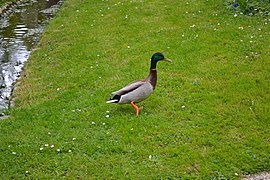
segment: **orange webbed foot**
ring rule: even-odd
[[[135,110],[136,116],[140,115],[139,114],[140,109],[143,109],[143,107],[141,107],[139,108],[134,102],[130,102],[130,103],[133,107]]]

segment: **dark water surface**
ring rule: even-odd
[[[0,112],[9,107],[9,105],[14,84],[19,77],[25,63],[28,59],[31,52],[35,47],[38,43],[42,33],[50,18],[55,14],[62,2],[61,0],[31,0],[33,1],[18,4],[13,7],[8,8],[0,14]]]

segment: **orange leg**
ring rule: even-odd
[[[136,115],[137,117],[139,114],[140,109],[134,102],[130,102],[130,103],[133,107],[135,109]]]

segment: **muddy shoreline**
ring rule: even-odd
[[[4,16],[8,16],[9,15],[13,12],[13,9],[17,7],[19,5],[27,1],[25,0],[18,0],[15,2],[9,2],[5,3],[1,8],[0,6],[0,18]]]

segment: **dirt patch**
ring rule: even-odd
[[[270,172],[264,172],[254,175],[249,175],[243,176],[245,177],[241,180],[270,180]]]

